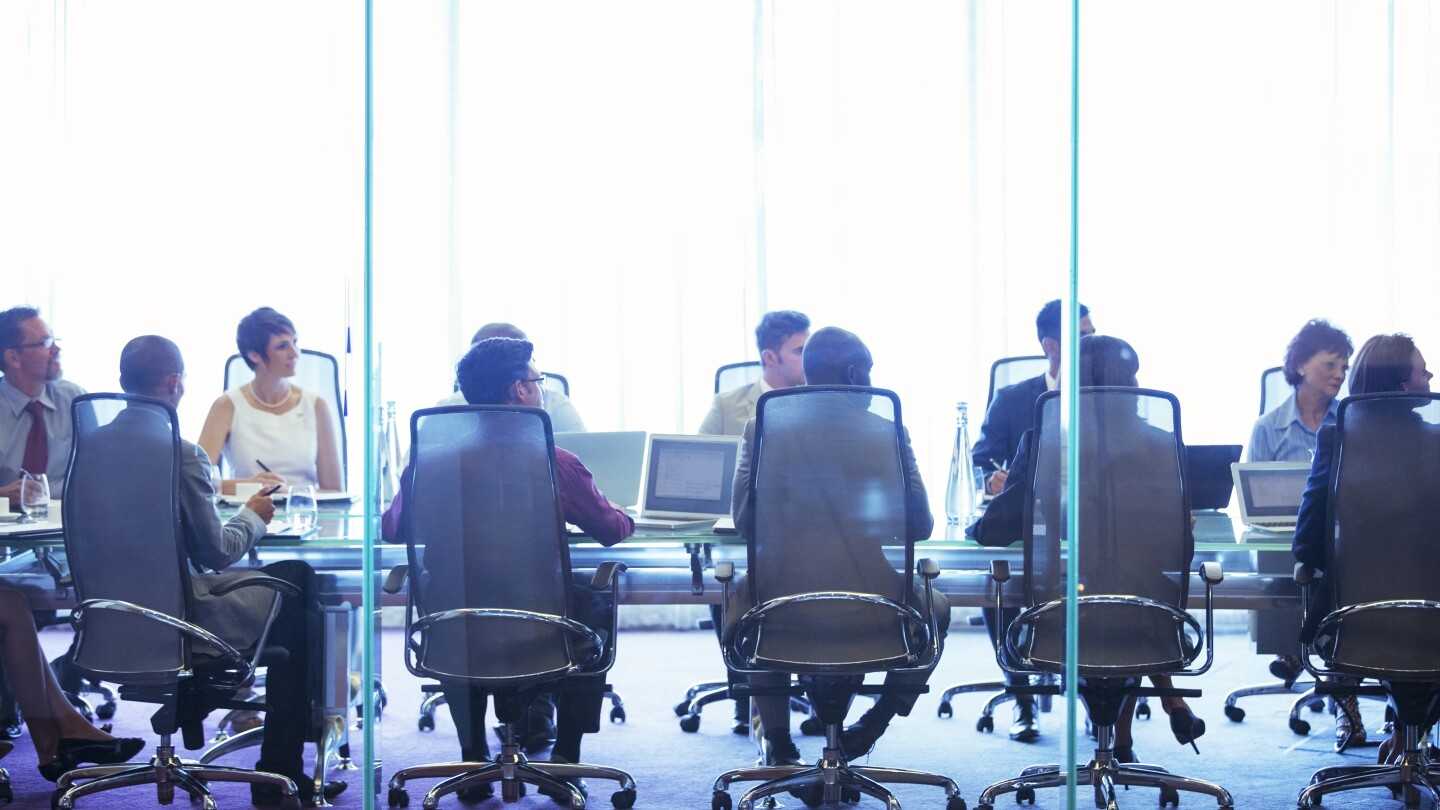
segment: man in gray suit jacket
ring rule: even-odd
[[[192,576],[194,621],[242,650],[255,644],[277,594],[267,589],[241,588],[224,595],[214,593],[238,574],[222,570],[241,560],[264,534],[275,509],[268,494],[254,494],[234,517],[222,523],[215,505],[209,458],[198,445],[181,440],[180,501],[181,531],[191,563],[206,570]],[[302,803],[314,805],[314,782],[305,773],[302,747],[315,728],[310,713],[320,684],[310,651],[320,646],[313,636],[318,627],[313,568],[299,560],[287,560],[268,565],[259,570],[297,586],[300,596],[283,600],[266,642],[289,652],[286,660],[267,666],[265,703],[269,708],[257,769],[290,777],[296,783]],[[177,406],[185,392],[183,360],[177,345],[164,337],[149,335],[135,338],[125,345],[120,358],[121,388],[127,393],[153,397]],[[281,800],[278,790],[270,786],[251,786],[255,804],[277,804]],[[323,794],[330,799],[346,789],[345,782],[326,782]]]
[[[810,320],[798,311],[781,310],[766,313],[756,329],[757,345],[760,352],[763,371],[761,379],[753,383],[717,393],[698,433],[713,435],[741,435],[747,422],[754,417],[758,399],[765,391],[803,385],[805,378],[802,362],[802,351],[809,337]]]

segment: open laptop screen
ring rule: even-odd
[[[697,436],[652,434],[649,439],[642,510],[643,516],[659,518],[717,518],[730,515],[733,483],[741,438],[733,436]]]
[[[1234,465],[1235,480],[1242,511],[1242,520],[1248,523],[1256,521],[1277,521],[1294,522],[1299,510],[1301,499],[1310,471],[1310,465],[1286,463],[1241,463]]]

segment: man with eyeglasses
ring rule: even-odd
[[[542,384],[542,407],[551,418],[553,432],[584,432],[586,428],[580,415],[566,394],[559,390],[543,388],[543,375],[540,375]],[[512,324],[501,322],[493,322],[481,326],[472,338],[471,347],[487,339],[500,337],[521,340],[529,340],[524,332]],[[455,392],[435,404],[438,406],[462,405],[467,403],[457,381]]]
[[[0,370],[5,375],[0,382],[0,496],[10,500],[12,510],[19,508],[21,471],[48,477],[52,498],[62,498],[72,444],[71,401],[86,391],[73,383],[61,379],[60,345],[35,307],[19,306],[0,312]]]

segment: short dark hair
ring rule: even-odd
[[[1375,335],[1365,342],[1356,354],[1350,373],[1350,394],[1362,394],[1400,391],[1413,372],[1413,357],[1416,347],[1412,337],[1403,333]]]
[[[502,337],[527,340],[528,336],[521,330],[512,324],[503,322],[492,322],[481,326],[473,336],[471,342],[472,346],[483,340],[495,337]]]
[[[1047,337],[1057,341],[1061,340],[1061,326],[1062,316],[1060,299],[1055,299],[1046,303],[1038,313],[1036,319],[1037,338],[1042,344]],[[1082,302],[1079,308],[1080,317],[1087,317],[1090,311]]]
[[[485,339],[474,345],[457,364],[456,376],[465,399],[469,404],[488,405],[506,404],[511,386],[516,382],[526,378],[533,353],[533,345],[527,340],[500,337]]]
[[[1080,365],[1078,381],[1081,387],[1100,386],[1114,386],[1137,387],[1138,356],[1128,342],[1116,337],[1106,335],[1092,334],[1081,337],[1079,361]]]
[[[0,313],[0,359],[3,359],[3,355],[6,350],[19,346],[24,341],[24,333],[20,325],[25,321],[39,317],[40,312],[38,308],[23,305],[10,308]],[[0,360],[0,368],[3,368],[3,360]]]
[[[1344,358],[1349,358],[1354,350],[1350,339],[1346,333],[1323,319],[1312,319],[1305,324],[1287,345],[1283,369],[1286,382],[1292,387],[1298,386],[1302,378],[1299,372],[1300,367],[1315,355],[1324,351],[1332,352]]]
[[[278,334],[298,334],[292,321],[271,307],[260,307],[241,319],[237,328],[236,341],[239,354],[250,369],[255,369],[255,363],[247,356],[252,352],[258,353],[262,358],[268,358],[268,344],[271,337]]]
[[[802,355],[802,364],[807,384],[835,384],[844,378],[845,370],[852,365],[869,367],[873,362],[870,352],[858,335],[837,327],[825,327],[814,333],[807,342]]]
[[[769,349],[778,352],[789,337],[793,334],[807,332],[810,327],[810,319],[805,315],[797,311],[789,310],[779,310],[765,313],[755,331],[758,348],[763,358],[764,350]]]
[[[183,372],[183,361],[179,348],[173,341],[158,335],[143,335],[130,340],[124,347],[120,356],[120,384],[123,392],[151,396],[169,375]]]

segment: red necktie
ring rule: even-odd
[[[48,442],[44,418],[44,408],[38,400],[31,400],[24,409],[32,415],[32,421],[26,442],[22,463],[22,468],[33,476],[37,476],[46,472],[48,465]]]

